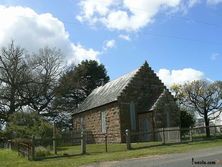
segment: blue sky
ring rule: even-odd
[[[222,42],[222,0],[140,0],[136,1],[132,0],[68,0],[64,1],[58,0],[0,0],[0,19],[1,23],[0,30],[0,46],[5,46],[12,38],[18,44],[25,48],[34,52],[39,48],[46,45],[54,47],[60,48],[64,54],[67,63],[77,63],[85,59],[96,59],[105,65],[112,80],[125,73],[129,72],[142,65],[146,59],[150,65],[165,83],[170,86],[173,83],[182,83],[186,81],[197,79],[202,79],[221,80]]]

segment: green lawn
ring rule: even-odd
[[[58,167],[62,166],[64,167],[68,167],[72,166],[73,167],[96,162],[102,161],[119,160],[128,158],[145,156],[165,154],[174,153],[185,152],[204,148],[208,148],[213,147],[222,146],[222,139],[218,139],[216,140],[212,140],[199,142],[195,142],[186,144],[166,145],[140,149],[135,149],[128,151],[125,150],[125,144],[115,144],[109,145],[108,150],[112,151],[104,154],[104,145],[97,144],[89,145],[87,146],[88,151],[87,155],[81,156],[64,157],[60,158],[47,159],[40,161],[29,161],[23,157],[19,157],[16,152],[9,150],[4,149],[0,149],[0,166],[3,167]],[[75,149],[73,147],[69,147],[62,150],[71,150]],[[133,144],[134,148],[139,144]]]

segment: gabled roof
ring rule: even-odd
[[[148,110],[151,111],[155,110],[158,105],[159,102],[164,98],[167,93],[167,91],[165,88],[163,91],[156,100],[153,104],[151,108]]]
[[[150,111],[151,111],[155,110],[157,106],[158,106],[162,99],[163,99],[167,96],[171,96],[173,100],[175,98],[173,96],[167,88],[166,87],[156,100],[153,104],[149,110]]]
[[[140,69],[137,69],[118,78],[105,84],[104,86],[101,86],[93,90],[92,92],[80,105],[74,114],[89,110],[112,102],[117,101],[118,96],[119,96],[124,89],[130,82],[139,70]]]

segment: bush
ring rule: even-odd
[[[6,131],[8,138],[14,139],[12,138],[29,138],[34,135],[34,136],[39,137],[44,137],[42,138],[50,137],[48,138],[52,137],[52,132],[53,126],[42,117],[36,113],[34,112],[19,112],[12,114],[9,119],[9,121],[6,128]]]
[[[11,142],[18,143],[16,144],[21,143],[32,145],[30,144],[32,144],[31,139],[25,138],[16,138],[11,140],[13,141]]]
[[[49,155],[50,155],[50,151],[44,147],[40,146],[35,148],[35,153],[36,157],[45,157]]]
[[[181,109],[180,122],[181,120],[181,128],[186,128],[193,127],[195,123],[195,119],[193,114],[192,114],[186,110],[185,109]]]

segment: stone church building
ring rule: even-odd
[[[86,130],[90,137],[91,142],[99,142],[100,138],[95,137],[99,134],[104,133],[110,134],[109,139],[110,142],[125,142],[125,130],[128,129],[132,131],[153,131],[156,129],[166,127],[179,127],[180,113],[173,97],[169,91],[149,66],[146,61],[140,68],[133,71],[103,85],[93,90],[92,92],[83,102],[73,114],[73,127],[76,132],[82,129]]]

